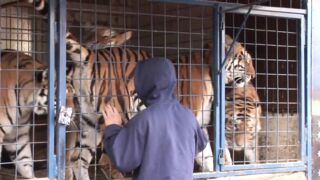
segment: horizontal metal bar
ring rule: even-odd
[[[250,14],[253,15],[268,16],[279,17],[285,17],[290,18],[301,19],[301,16],[306,15],[307,13],[308,12],[304,9],[291,8],[273,7],[257,5],[253,5],[253,6],[252,10]],[[193,5],[210,6],[219,5],[223,8],[222,12],[229,9],[235,9],[227,12],[234,13],[246,14],[249,7],[245,6],[246,7],[239,8],[239,3],[230,3],[214,1],[200,0],[149,0],[152,2],[159,2],[174,3],[189,4]]]
[[[241,165],[223,166],[222,169],[223,171],[238,170],[242,170],[249,169],[247,170],[254,169],[264,169],[281,168],[287,168],[292,167],[305,166],[305,163],[300,161],[301,162],[295,162],[281,163],[277,163],[259,164],[251,164]]]
[[[249,7],[253,6],[254,5],[261,4],[269,1],[271,0],[258,0],[254,2],[252,2],[247,4],[239,5],[236,7],[234,7],[229,9],[225,9],[221,12],[224,13],[228,11],[232,11],[238,9]]]
[[[306,10],[301,9],[287,8],[270,7],[254,6],[251,12],[250,11],[250,15],[262,16],[275,17],[285,18],[300,19],[304,18],[305,13],[306,15]],[[243,8],[241,9],[237,9],[233,11],[230,11],[230,13],[232,13],[245,14],[248,10],[248,8]]]
[[[251,170],[241,171],[223,172],[214,172],[198,173],[194,173],[193,176],[194,179],[207,178],[227,177],[234,176],[252,175],[263,174],[277,173],[286,172],[299,172],[307,170],[305,166],[299,166],[297,167],[280,168],[272,169],[267,169]]]

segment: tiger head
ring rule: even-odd
[[[226,59],[225,70],[225,84],[232,84],[236,87],[242,87],[252,79],[255,77],[255,69],[254,69],[251,56],[239,42],[235,42],[229,54]],[[212,62],[212,55],[211,51],[212,45],[211,43],[206,43],[204,46],[205,51],[204,52],[204,60],[208,63]],[[227,53],[230,48],[233,41],[233,40],[229,35],[225,35],[225,53]]]
[[[106,27],[105,27],[101,29],[94,29],[89,32],[88,31],[88,35],[85,39],[84,37],[84,44],[87,48],[94,49],[104,49],[110,47],[119,46],[123,44],[127,41],[132,37],[132,31],[123,32],[123,33],[118,32]]]
[[[48,111],[48,69],[46,69],[41,72],[37,73],[36,74],[36,78],[35,78],[40,87],[37,92],[35,98],[34,113],[39,115],[46,114]]]
[[[9,89],[9,91],[1,91],[1,96],[6,98],[1,99],[4,101],[7,101],[6,104],[10,104],[14,106],[18,105],[21,116],[29,115],[30,112],[33,111],[37,114],[43,114],[47,113],[47,93],[46,88],[47,84],[47,70],[46,72],[47,65],[40,61],[28,55],[21,52],[17,52],[16,50],[6,49],[1,52],[1,66],[2,70],[0,72],[1,83],[1,87],[5,89]],[[10,91],[10,87],[15,87],[13,92]],[[14,96],[10,95],[14,93]]]
[[[232,83],[234,86],[238,87],[242,87],[252,79],[255,78],[255,70],[253,64],[251,55],[247,52],[245,48],[238,42],[235,42],[234,46],[232,47],[231,46],[233,40],[229,35],[225,35],[225,50],[226,54],[228,52],[230,48],[232,48],[230,52],[228,56],[226,58],[225,71],[226,69],[225,78],[225,83],[228,84]]]

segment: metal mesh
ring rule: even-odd
[[[261,124],[261,128],[260,132],[255,132],[259,139],[257,146],[260,155],[256,162],[263,163],[273,163],[297,161],[301,159],[300,154],[300,148],[301,148],[299,131],[300,127],[299,120],[299,113],[298,109],[299,105],[298,90],[298,64],[299,48],[298,25],[299,21],[290,19],[253,16],[249,18],[245,28],[240,35],[239,40],[249,52],[254,60],[254,65],[256,72],[256,78],[252,81],[257,91],[260,98],[260,102],[262,109]],[[238,15],[226,14],[226,33],[233,35],[237,32],[243,17]],[[242,164],[246,162],[240,155],[240,159],[237,163]],[[249,121],[248,117],[245,121]]]
[[[85,1],[68,1],[68,26],[70,31],[76,35],[82,45],[86,44],[88,33],[96,32],[100,29],[108,28],[120,32],[132,31],[132,38],[121,45],[123,47],[146,51],[152,56],[163,56],[172,60],[176,64],[179,84],[187,84],[186,88],[192,89],[194,82],[204,83],[213,79],[205,79],[206,68],[211,68],[211,64],[204,59],[204,54],[211,50],[204,45],[211,42],[211,20],[212,12],[210,8],[177,4],[153,3],[142,1],[113,1],[89,3]],[[298,52],[297,21],[281,18],[254,17],[249,17],[247,24],[238,40],[252,57],[256,78],[251,81],[261,100],[254,105],[262,107],[262,112],[260,120],[261,124],[261,130],[255,130],[253,139],[254,153],[258,150],[259,154],[255,154],[254,160],[250,162],[244,156],[244,152],[252,148],[249,144],[244,143],[242,151],[238,151],[229,146],[231,157],[234,165],[241,165],[251,163],[269,163],[290,162],[300,160],[300,156],[298,100],[298,71],[297,66]],[[201,94],[177,92],[180,99],[185,99],[186,105],[193,109],[195,113],[199,112],[203,113],[212,111],[202,107],[198,109],[194,105],[197,97],[203,98],[207,96],[213,97],[213,92],[208,93],[200,87]],[[90,177],[97,178],[101,176],[100,167],[105,168],[101,170],[110,177],[112,168],[104,161],[100,161],[99,155],[94,157],[90,165]],[[234,37],[243,20],[243,15],[226,14],[226,33]],[[193,69],[199,69],[199,78],[185,79],[180,74],[183,64],[188,66],[188,73],[192,78]],[[271,1],[268,5],[273,6],[302,8],[301,4],[297,5],[296,2],[288,1],[275,2]],[[212,120],[209,124],[203,125],[208,128],[210,143],[214,146]],[[238,131],[233,134],[234,138],[238,134],[243,134],[245,138],[250,139],[250,135],[245,132]],[[195,173],[206,165],[196,163]],[[86,112],[82,109],[77,113],[81,116],[88,113],[100,113],[98,112]],[[204,159],[208,158],[208,155],[202,155],[202,163],[205,163]],[[249,111],[246,100],[244,106],[245,111]],[[87,79],[80,79],[83,85],[87,83]],[[94,39],[98,41],[99,34],[97,32]],[[86,131],[85,127],[80,127],[80,132]],[[235,86],[226,86],[228,91]],[[197,53],[199,60],[193,59]],[[248,122],[248,117],[244,117],[244,122]],[[87,148],[80,145],[79,150]],[[234,96],[232,102],[236,105]],[[98,149],[98,155],[100,147],[91,147]],[[80,94],[82,98],[86,94]],[[186,61],[181,60],[186,57]]]
[[[213,117],[211,107],[207,107],[203,104],[196,106],[198,99],[204,99],[213,98],[213,91],[205,90],[204,85],[212,82],[211,65],[213,59],[206,59],[206,54],[211,52],[210,46],[212,31],[212,9],[208,7],[190,5],[157,3],[144,0],[133,1],[127,0],[112,0],[108,1],[100,0],[71,0],[67,2],[68,8],[67,24],[68,30],[75,35],[79,43],[85,46],[92,42],[99,47],[104,46],[110,50],[110,45],[100,41],[101,37],[100,30],[112,30],[119,34],[131,31],[133,36],[117,46],[147,52],[153,57],[160,56],[168,58],[173,61],[176,67],[178,80],[178,87],[182,85],[186,93],[177,87],[177,95],[185,105],[192,109],[195,114],[200,114],[197,119],[203,127],[207,129],[211,148],[215,146],[213,132],[220,130],[213,126],[214,122],[205,123],[207,117]],[[300,141],[299,107],[298,66],[299,49],[298,24],[297,20],[281,18],[272,18],[260,16],[250,16],[238,40],[252,57],[255,71],[255,78],[251,81],[260,98],[260,102],[255,102],[254,106],[261,106],[262,112],[260,120],[262,129],[253,131],[254,151],[259,151],[259,155],[254,157],[251,162],[246,159],[243,152],[235,150],[234,145],[228,145],[232,159],[232,165],[236,166],[251,163],[271,163],[294,162],[301,160],[300,153],[301,146]],[[84,123],[87,115],[101,116],[99,110],[88,110],[82,100],[86,98],[86,94],[76,89],[74,94],[67,94],[76,110],[75,118],[68,130],[66,138],[76,135],[77,141],[71,140],[73,144],[67,147],[67,154],[71,152],[74,159],[87,156],[87,152],[94,152],[93,157],[89,164],[89,173],[90,179],[97,179],[130,177],[132,173],[120,174],[110,163],[107,156],[103,155],[99,133],[103,131],[98,119],[93,125],[97,132],[90,131]],[[34,58],[46,61],[46,33],[45,22],[36,10],[32,7],[13,6],[9,8],[1,8],[1,49],[11,48],[13,52],[22,52]],[[30,143],[32,147],[34,167],[37,176],[46,176],[41,170],[46,168],[42,165],[47,162],[46,153],[46,124],[45,120],[32,113],[30,122],[31,134]],[[234,38],[244,18],[242,15],[227,14],[225,32]],[[211,171],[213,167],[213,150],[209,154],[200,154],[200,161],[196,163],[194,171]],[[304,2],[291,0],[275,0],[261,4],[272,7],[304,8]],[[18,172],[9,158],[5,160],[3,155],[1,162],[1,175],[18,178]],[[72,81],[78,81],[83,88],[94,80],[99,79],[90,79],[74,76]],[[116,102],[121,95],[127,97],[132,96],[114,91],[110,102]],[[247,139],[250,135],[243,131],[233,131],[230,136],[234,138],[241,133]],[[81,160],[71,164],[67,164],[67,168],[82,168]],[[122,108],[124,117],[132,115],[136,110]],[[235,93],[230,100],[234,110],[237,104]],[[206,159],[212,160],[211,167],[204,170]],[[236,86],[226,84],[226,92],[234,90]],[[86,137],[91,136],[90,140],[94,145],[89,146],[85,145]],[[242,1],[222,1],[245,4],[253,2],[248,0]],[[248,151],[251,147],[245,142],[241,151]],[[127,77],[117,77],[114,81],[125,81]],[[249,111],[246,99],[244,110]],[[97,99],[102,95],[98,94],[92,98]],[[244,122],[250,121],[245,115]],[[243,89],[248,90],[246,84]],[[73,63],[69,57],[68,62]],[[186,69],[186,74],[181,73]]]
[[[27,6],[24,4],[12,4],[8,6],[1,6],[6,3],[3,1],[0,8],[0,19],[1,23],[0,34],[1,44],[0,42],[1,50],[0,66],[1,77],[0,85],[1,91],[1,121],[0,125],[1,133],[1,140],[0,144],[2,151],[0,164],[1,168],[0,173],[0,179],[17,179],[28,174],[18,170],[18,166],[24,163],[27,156],[31,156],[31,160],[27,159],[32,165],[32,171],[35,171],[35,175],[38,176],[44,172],[46,168],[47,157],[46,152],[47,142],[46,133],[47,125],[45,116],[37,115],[32,111],[33,107],[32,103],[28,105],[23,103],[28,96],[32,102],[36,102],[36,94],[40,87],[36,83],[36,75],[42,72],[34,59],[38,59],[46,67],[46,58],[47,54],[46,41],[47,36],[45,24],[36,13],[33,7]],[[30,59],[31,66],[27,68],[21,64],[27,61],[24,59]],[[31,155],[23,151],[28,148],[29,144],[31,148]],[[30,139],[28,142],[17,140],[26,137]],[[30,78],[28,83],[22,84],[24,78]],[[16,162],[13,162],[12,156],[17,156]],[[22,130],[27,127],[29,128],[29,133]],[[16,98],[22,98],[17,102]]]

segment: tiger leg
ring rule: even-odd
[[[112,163],[107,154],[103,153],[100,158],[99,163],[101,166],[102,164],[102,170],[105,175],[110,178],[113,179],[121,180],[125,178],[124,177],[122,173],[118,170],[115,167]]]
[[[204,150],[196,155],[195,159],[197,164],[200,165],[202,173],[203,172],[211,172],[214,170],[213,163],[214,161],[213,154],[211,146],[210,141],[209,141],[206,146]],[[201,105],[196,106],[202,108],[197,108],[200,110],[198,111],[197,111],[195,115],[197,120],[199,124],[205,127],[209,125],[211,121],[211,113],[212,101],[212,97],[206,96],[210,98],[207,98],[202,101],[201,100]],[[209,135],[208,130],[207,128],[203,128],[203,130],[206,135],[208,139],[210,139]]]
[[[227,141],[225,141],[225,146],[224,155],[225,165],[232,165],[232,160],[230,150],[229,150]]]
[[[27,124],[23,126],[19,126],[18,128],[13,128],[11,132],[5,136],[5,137],[4,141],[10,143],[9,145],[6,145],[3,147],[7,150],[12,161],[16,163],[16,166],[17,170],[20,174],[22,176],[26,178],[32,178],[33,176],[33,161],[30,144],[29,143],[29,124]]]
[[[255,136],[253,137],[254,139],[246,143],[247,145],[248,146],[243,148],[244,152],[244,159],[245,161],[251,163],[249,164],[256,163],[259,161],[259,154],[258,149],[260,148],[257,148],[258,144],[258,136]]]
[[[256,148],[247,148],[249,149],[244,149],[244,153],[245,161],[250,163],[251,164],[257,162],[258,158],[258,150],[257,152]]]
[[[195,159],[198,165],[199,164],[201,168],[202,173],[203,172],[206,172],[213,171],[213,161],[214,163],[213,155],[211,147],[210,142],[208,142],[204,150],[196,155]],[[203,129],[203,130],[207,136],[208,138],[208,131],[207,129]]]
[[[75,153],[76,143],[78,139],[77,133],[78,129],[78,128],[73,122],[75,121],[72,121],[68,128],[67,138],[66,145],[67,149],[66,154],[66,174],[65,176],[66,180],[73,180],[73,174],[71,160],[73,154]]]
[[[89,171],[88,171],[90,163],[96,152],[97,145],[101,143],[102,139],[102,134],[96,129],[87,125],[88,126],[84,127],[81,133],[81,139],[79,143],[77,143],[77,146],[71,158],[71,164],[73,173],[75,176],[77,180],[79,179],[84,180],[90,180],[89,175]]]

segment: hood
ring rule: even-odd
[[[162,101],[175,99],[176,75],[174,67],[171,61],[165,58],[151,58],[143,61],[139,61],[135,70],[135,74],[134,79],[135,86],[138,96],[143,102],[147,107],[155,103]]]

